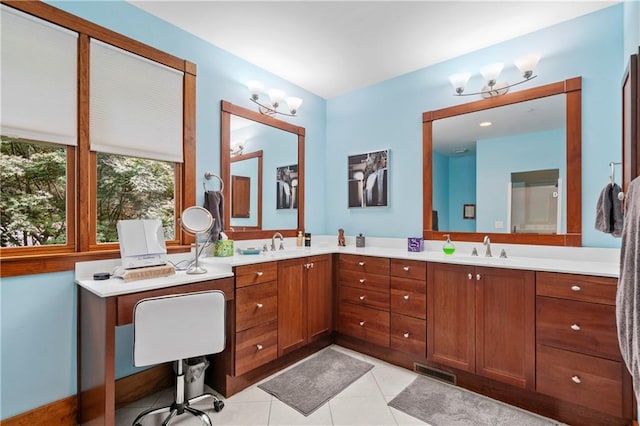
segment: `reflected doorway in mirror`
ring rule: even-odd
[[[362,154],[354,155],[348,157],[348,207],[353,208],[376,207],[384,207],[388,206],[388,178],[389,170],[388,163],[389,149],[386,150],[374,151]]]

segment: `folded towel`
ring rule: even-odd
[[[616,300],[616,317],[618,337],[622,356],[633,379],[633,385],[637,400],[640,400],[640,266],[640,178],[636,178],[630,183],[626,195],[624,221],[622,233],[620,265],[620,272],[617,289]]]
[[[620,185],[609,183],[601,192],[597,202],[596,211],[595,229],[603,232],[612,234],[615,237],[620,237],[622,232],[623,220],[622,204],[618,197],[621,190]]]
[[[204,199],[204,208],[208,210],[214,218],[214,222],[210,232],[210,241],[214,243],[220,239],[220,233],[224,228],[223,217],[224,219],[224,200],[221,191],[206,191]]]

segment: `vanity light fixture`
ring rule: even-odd
[[[303,100],[297,97],[286,97],[285,92],[277,89],[271,89],[267,92],[270,99],[270,105],[263,104],[259,100],[261,95],[264,91],[264,86],[260,81],[252,80],[246,83],[250,93],[250,100],[259,106],[259,112],[263,114],[272,116],[276,114],[280,114],[290,116],[295,116]],[[278,108],[283,101],[287,102],[289,113],[278,111]]]
[[[448,77],[455,90],[457,96],[463,96],[480,95],[484,98],[494,97],[506,94],[512,86],[521,84],[536,77],[533,73],[540,59],[540,54],[534,53],[517,58],[514,62],[517,68],[519,69],[523,79],[513,84],[497,80],[504,66],[502,63],[495,63],[486,65],[480,68],[480,72],[485,80],[486,84],[481,91],[470,93],[463,93],[471,74],[467,72],[454,74]]]

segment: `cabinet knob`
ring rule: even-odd
[[[360,297],[359,295],[359,299],[362,301],[364,301],[366,297],[365,295],[361,295]]]
[[[263,349],[263,345],[259,344],[257,344],[256,347],[257,350],[259,351]]]
[[[404,332],[403,335],[404,338],[409,338],[410,334],[409,332]]]
[[[474,276],[470,273],[468,273],[468,278],[470,281],[473,277]]]
[[[576,331],[580,331],[581,327],[577,324],[572,324],[571,327],[572,330]]]
[[[261,277],[265,274],[263,272],[259,271],[257,273],[256,271],[256,275],[259,277]]]
[[[361,261],[357,263],[359,264],[357,265],[361,266],[365,266],[365,262]]]
[[[306,269],[309,269],[310,268],[310,264],[308,263],[307,263],[302,266]]]
[[[581,287],[577,285],[573,285],[571,288],[572,291],[576,292],[581,291]]]
[[[572,381],[577,384],[580,384],[581,382],[581,380],[579,376],[575,375],[571,377]]]
[[[405,300],[409,300],[410,296],[407,294],[403,296],[404,301]]]
[[[481,274],[476,274],[476,279],[478,282],[481,278]]]
[[[313,268],[314,267],[314,263],[312,262],[308,264],[309,266],[309,268]]]
[[[366,279],[362,278],[360,279],[359,280],[360,283],[365,283]]]
[[[405,271],[409,271],[410,269],[410,267],[408,266],[404,266],[403,269]]]
[[[365,327],[363,326],[367,323],[364,321],[360,321],[359,324],[361,327]]]
[[[256,308],[258,309],[263,308],[264,305],[261,303],[256,303]]]

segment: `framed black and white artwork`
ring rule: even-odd
[[[298,187],[298,164],[283,166],[276,168],[276,209],[296,209],[298,206],[298,195],[297,191]]]
[[[388,165],[389,153],[389,149],[376,151],[348,156],[348,208],[384,207],[388,207],[389,190],[388,186],[389,176],[389,169]]]

